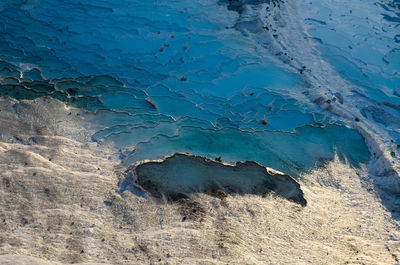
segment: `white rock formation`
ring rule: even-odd
[[[136,196],[133,187],[121,189],[121,185],[126,179],[126,168],[121,168],[111,149],[89,141],[90,126],[86,115],[54,99],[44,98],[31,101],[18,101],[7,98],[0,98],[0,264],[60,264],[83,263],[134,264],[357,264],[399,264],[400,248],[399,215],[383,207],[365,168],[356,170],[338,160],[304,175],[300,183],[308,206],[303,207],[286,199],[268,194],[266,198],[251,194],[233,194],[221,199],[201,193],[189,193],[190,201],[202,209],[199,218],[184,218],[181,204],[155,200],[150,196]]]

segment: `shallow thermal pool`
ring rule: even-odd
[[[377,160],[370,172],[384,174],[398,170],[396,156],[399,137],[400,115],[398,107],[400,86],[399,9],[398,2],[353,1],[340,4],[330,1],[307,2],[285,1],[183,1],[138,1],[134,0],[36,1],[4,1],[0,5],[0,95],[23,99],[51,96],[86,110],[96,129],[91,140],[115,145],[120,151],[121,162],[127,165],[145,159],[154,159],[176,152],[187,152],[212,158],[221,157],[224,162],[252,160],[284,172],[297,175],[334,158],[335,154],[355,165]]]

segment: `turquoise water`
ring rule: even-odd
[[[7,95],[19,99],[31,99],[48,95],[90,111],[93,121],[102,127],[92,137],[93,141],[112,143],[120,150],[122,163],[126,164],[184,151],[213,158],[221,156],[224,161],[253,160],[282,171],[296,175],[332,159],[337,155],[356,166],[360,163],[367,163],[376,150],[369,144],[371,139],[382,141],[386,149],[396,151],[399,143],[400,114],[398,109],[400,88],[399,11],[397,2],[356,1],[339,5],[326,0],[315,3],[303,3],[275,1],[184,1],[87,0],[83,1],[26,1],[0,2],[0,95]],[[368,128],[372,132],[365,133],[360,126]],[[355,117],[362,121],[354,122]]]

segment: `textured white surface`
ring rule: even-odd
[[[1,256],[0,257],[0,264],[5,265],[60,265],[60,263],[56,262],[52,262],[33,257],[29,256],[21,255],[3,255]],[[102,263],[74,263],[77,265],[106,265],[108,264]]]
[[[67,115],[72,109],[66,109],[64,104],[52,99],[19,102],[8,99],[1,99],[1,124],[7,124],[7,129],[2,126],[3,134],[0,151],[0,254],[17,256],[0,256],[0,264],[26,264],[27,256],[37,257],[51,264],[58,262],[62,264],[92,262],[119,264],[227,264],[362,264],[396,264],[400,256],[400,245],[399,218],[393,219],[390,212],[383,207],[364,168],[356,170],[336,159],[325,167],[304,175],[301,185],[308,203],[306,208],[278,197],[263,198],[255,195],[229,196],[223,200],[203,194],[195,194],[190,197],[206,211],[199,218],[183,220],[181,205],[160,202],[149,198],[136,196],[128,190],[119,193],[118,180],[125,178],[120,174],[124,169],[119,168],[110,151],[102,146],[100,151],[96,144],[85,142],[83,136],[78,141],[66,135],[85,135],[79,131],[86,129],[85,115]],[[35,111],[24,112],[28,109],[33,110],[41,105],[41,117],[35,116]],[[13,128],[25,128],[30,134],[13,132]],[[15,119],[15,109],[25,114]],[[7,130],[19,138],[5,137]]]

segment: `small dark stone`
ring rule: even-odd
[[[83,251],[82,249],[80,253],[81,254],[85,253],[84,249]]]
[[[248,94],[251,96],[252,96],[255,94],[253,93]]]
[[[224,199],[228,196],[226,192],[220,189],[219,189],[215,192],[215,196],[222,200],[223,199]]]
[[[359,122],[360,120],[357,116],[355,119],[356,122]]]
[[[30,224],[30,222],[27,218],[23,217],[22,220],[23,227],[24,226],[28,224]]]
[[[187,78],[184,76],[182,76],[180,80],[183,81],[187,81]]]

